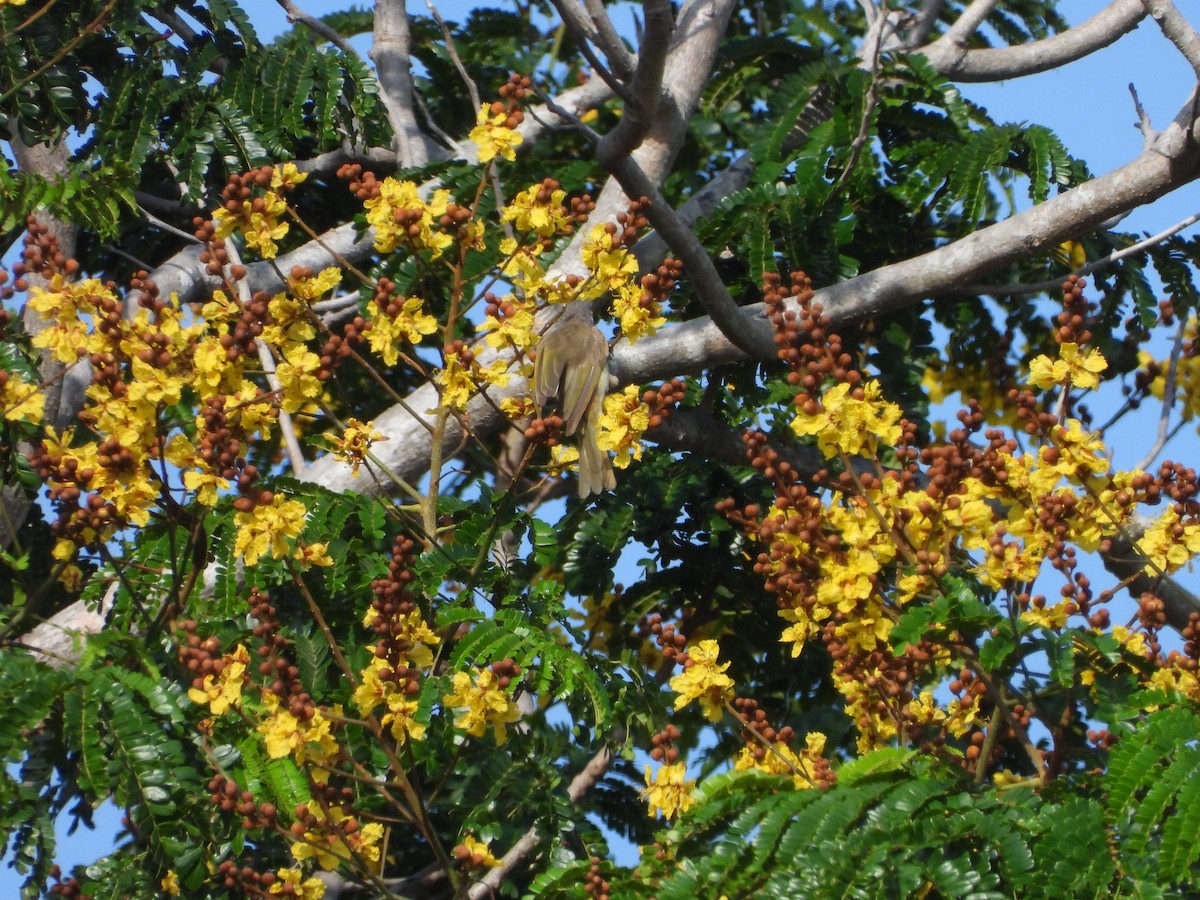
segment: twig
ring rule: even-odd
[[[596,36],[598,45],[606,57],[616,76],[623,81],[628,81],[634,74],[637,61],[633,54],[629,52],[613,24],[603,3],[598,0],[584,0],[587,11],[596,28]],[[639,37],[638,46],[645,48],[644,38]]]
[[[335,46],[348,56],[359,58],[359,53],[339,33],[318,19],[300,9],[292,0],[276,0],[285,11],[289,22],[294,23],[299,23]]]
[[[596,159],[612,172],[612,163],[629,156],[641,143],[652,126],[663,95],[663,80],[674,23],[669,2],[665,0],[645,0],[646,31],[633,75],[628,83],[629,95],[621,121],[596,145]]]
[[[858,132],[852,142],[846,164],[828,195],[832,197],[838,193],[852,174],[870,137],[870,126],[880,93],[880,63],[883,46],[884,32],[888,25],[888,17],[880,15],[872,24],[864,44],[870,58],[868,69],[872,77],[865,97]]]
[[[749,319],[729,293],[706,250],[692,231],[663,197],[633,158],[626,156],[609,169],[630,197],[646,196],[650,201],[650,207],[644,210],[648,220],[682,262],[689,274],[698,298],[723,335],[735,346],[753,358],[773,359],[777,350],[772,336],[751,326]]]
[[[1116,250],[1104,257],[1073,270],[1072,274],[1084,276],[1138,253],[1161,242],[1200,221],[1200,213],[1196,213],[1154,235],[1120,250]],[[961,289],[962,294],[987,294],[1001,296],[1034,293],[1060,289],[1065,278],[1059,278],[1030,284],[986,285],[970,285]]]
[[[1138,122],[1137,126],[1143,137],[1144,147],[1149,147],[1158,135],[1152,127],[1150,117],[1141,104],[1135,85],[1131,81],[1127,87],[1132,97],[1135,110],[1138,116]]]
[[[426,0],[426,7],[441,30],[444,40],[444,45],[455,67],[467,90],[471,100],[473,110],[478,110],[482,103],[478,89],[474,81],[468,73],[457,51],[453,37],[449,29],[432,0]]]
[[[916,15],[914,24],[908,34],[906,44],[911,48],[922,45],[928,40],[945,4],[945,0],[923,0],[921,7]]]
[[[468,897],[472,900],[493,896],[505,878],[531,854],[541,841],[536,827],[531,827],[509,850],[500,860],[500,865],[490,870],[484,878],[469,888]],[[612,758],[612,751],[605,744],[571,781],[567,790],[567,800],[574,804],[597,783],[607,770]]]
[[[140,203],[137,208],[144,218],[160,229],[175,235],[188,242],[199,244],[203,242],[198,239],[194,233],[189,233],[175,227],[164,221],[153,214],[143,206]]]
[[[919,49],[943,76],[961,82],[993,82],[1053,70],[1108,46],[1134,29],[1147,14],[1140,0],[1114,0],[1108,7],[1080,24],[1059,34],[1023,45],[997,48],[966,49],[965,45],[949,40],[949,33]]]
[[[281,437],[293,471],[298,477],[302,476],[306,466],[302,450],[297,439],[291,416],[281,403],[279,407],[279,421]],[[260,362],[269,385],[273,391],[282,398],[282,385],[277,376],[274,357],[266,342],[259,337],[255,342]],[[253,301],[246,278],[235,280],[239,300],[244,308],[248,308]],[[231,266],[242,265],[240,254],[233,242],[225,242]]]
[[[1134,468],[1138,470],[1146,471],[1169,440],[1169,425],[1170,413],[1174,406],[1176,395],[1176,383],[1179,361],[1186,330],[1186,323],[1181,316],[1173,344],[1164,381],[1162,409],[1159,418],[1156,441],[1144,457]]]
[[[563,22],[575,38],[581,53],[598,76],[611,88],[613,92],[627,103],[633,102],[633,96],[630,88],[607,67],[594,50],[592,44],[600,45],[600,40],[576,0],[552,0],[554,6]]]
[[[1191,66],[1200,80],[1200,36],[1179,11],[1173,0],[1142,0],[1144,7],[1159,26],[1165,36],[1175,45]]]

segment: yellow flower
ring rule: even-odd
[[[459,356],[452,354],[447,354],[445,362],[445,366],[435,373],[434,380],[438,386],[442,405],[453,410],[464,411],[471,397],[477,389],[477,385],[472,376],[471,368],[464,366]]]
[[[317,542],[297,547],[293,556],[300,564],[301,568],[307,568],[313,566],[326,567],[334,564],[333,558],[329,555],[327,542]]]
[[[352,702],[366,716],[382,703],[386,704],[388,710],[380,719],[382,725],[391,727],[393,737],[400,743],[423,740],[427,727],[416,718],[420,701],[415,697],[409,697],[398,688],[395,681],[382,679],[380,673],[386,670],[391,671],[392,667],[387,660],[372,656],[371,662],[360,674],[360,683],[354,692]],[[423,655],[432,661],[428,647],[417,645],[417,649],[424,651]]]
[[[168,870],[166,874],[161,880],[160,884],[162,891],[170,896],[179,896],[181,890],[177,874],[172,870]]]
[[[541,236],[552,236],[566,232],[568,226],[572,224],[569,212],[563,204],[567,193],[561,188],[548,188],[543,185],[535,185],[517,194],[502,211],[501,222],[513,222],[518,230],[524,232],[533,232]]]
[[[238,644],[233,652],[222,657],[224,664],[218,676],[206,675],[203,680],[203,689],[191,688],[188,692],[189,699],[195,703],[208,705],[213,716],[220,716],[230,709],[240,707],[242,702],[241,692],[245,679],[246,669],[250,662],[249,652],[244,645]]]
[[[289,190],[307,179],[308,174],[299,172],[294,163],[288,162],[280,166],[273,167],[271,179],[271,187],[276,190],[280,189]]]
[[[367,221],[375,230],[374,248],[383,253],[391,253],[400,243],[419,251],[432,250],[432,259],[438,259],[444,250],[454,242],[450,235],[433,229],[434,223],[445,213],[449,200],[449,192],[443,189],[434,192],[428,204],[420,198],[416,185],[409,181],[401,181],[388,177],[379,184],[379,195],[364,202]]]
[[[642,337],[652,336],[667,320],[661,314],[661,304],[656,301],[644,299],[650,297],[637,283],[631,282],[620,286],[613,294],[612,310],[618,321],[621,332],[632,344]]]
[[[1138,542],[1138,548],[1148,561],[1144,569],[1146,574],[1155,576],[1159,571],[1169,574],[1179,569],[1200,551],[1200,523],[1182,524],[1174,508],[1169,508],[1145,532]]]
[[[389,315],[374,303],[369,305],[367,314],[370,322],[366,335],[370,348],[389,366],[395,365],[399,359],[397,347],[403,344],[418,345],[424,336],[435,333],[438,329],[438,323],[435,317],[424,312],[422,298],[410,297],[404,301],[397,315]]]
[[[1021,613],[1021,622],[1051,630],[1059,629],[1066,625],[1068,613],[1066,604],[1056,604],[1052,606],[1032,606],[1025,611]]]
[[[1100,351],[1095,349],[1080,351],[1078,344],[1073,342],[1065,342],[1059,346],[1059,360],[1053,360],[1042,354],[1030,361],[1030,374],[1029,383],[1046,391],[1058,385],[1066,384],[1086,389],[1093,389],[1099,386],[1099,374],[1107,369],[1107,363]]]
[[[353,478],[358,476],[360,466],[365,460],[371,446],[375,441],[385,440],[384,436],[373,429],[373,423],[363,423],[353,417],[347,420],[345,429],[341,438],[328,437],[330,444],[334,447],[333,454],[335,458],[351,464]]]
[[[402,745],[410,741],[422,741],[426,733],[426,725],[417,719],[416,715],[419,710],[419,700],[414,697],[409,697],[398,691],[393,691],[386,700],[388,712],[379,718],[382,725],[390,728],[393,738]]]
[[[510,294],[495,303],[495,314],[489,314],[477,328],[478,332],[487,334],[486,341],[494,349],[511,348],[521,353],[533,346],[537,342],[534,333],[536,303],[531,298],[519,299]]]
[[[678,695],[675,700],[675,709],[680,710],[693,701],[698,701],[706,717],[713,722],[719,721],[723,715],[725,703],[733,698],[734,681],[724,674],[730,663],[718,664],[719,646],[716,640],[705,640],[688,649],[688,661],[684,670],[669,681],[670,686]]]
[[[503,863],[491,853],[489,844],[481,841],[470,835],[466,835],[461,845],[464,851],[463,858],[472,865],[483,867],[498,867]],[[456,856],[459,853],[456,848]]]
[[[287,896],[293,900],[319,900],[324,897],[326,888],[323,882],[315,876],[305,879],[301,870],[297,869],[283,868],[278,871],[276,880],[269,889],[269,893],[278,895],[286,892]]]
[[[25,421],[31,424],[38,424],[43,420],[45,396],[39,385],[27,382],[18,374],[0,370],[0,414],[7,421]]]
[[[683,762],[661,766],[652,779],[650,765],[645,766],[645,779],[646,787],[640,794],[648,801],[648,815],[653,818],[660,815],[669,820],[686,811],[694,805],[695,801],[692,792],[695,786],[695,781],[686,779],[686,767]]]
[[[218,208],[213,214],[217,237],[226,238],[236,229],[243,234],[248,248],[256,250],[265,259],[272,259],[278,254],[276,242],[289,232],[288,223],[279,221],[279,217],[286,212],[286,203],[280,196],[272,191],[267,191],[261,198],[243,200],[237,213],[225,207]]]
[[[276,558],[283,558],[289,551],[287,539],[298,537],[303,530],[307,510],[302,502],[294,500],[285,500],[282,494],[276,493],[271,504],[256,506],[251,512],[237,512],[235,519],[238,529],[235,545],[236,551],[243,555],[246,566],[254,566],[262,555],[267,553]]]
[[[871,380],[852,389],[848,383],[841,383],[831,388],[823,395],[818,412],[812,416],[802,413],[793,420],[790,427],[799,436],[816,436],[819,448],[826,458],[836,458],[841,451],[853,456],[863,453],[869,456],[875,456],[880,441],[889,446],[895,444],[901,436],[901,411],[898,405],[881,400],[882,389],[877,381]]]
[[[608,232],[604,224],[598,224],[593,227],[588,239],[581,248],[582,261],[593,274],[600,287],[599,292],[608,289],[616,290],[628,283],[637,275],[638,267],[637,260],[624,245],[614,247],[614,236]]]
[[[623,392],[610,394],[604,398],[604,410],[599,422],[596,443],[602,451],[615,451],[616,455],[613,464],[618,468],[627,468],[631,461],[641,459],[643,449],[640,438],[649,427],[649,408],[641,400],[641,392],[635,384],[625,387]]]
[[[754,769],[770,774],[792,776],[795,789],[802,790],[818,786],[817,773],[814,761],[821,757],[827,741],[826,736],[819,732],[810,732],[806,738],[806,747],[799,755],[787,744],[777,741],[759,760],[753,746],[744,746],[733,764],[736,771]]]
[[[315,400],[322,395],[323,389],[317,373],[320,368],[320,358],[302,344],[291,344],[284,351],[284,361],[278,363],[276,372],[281,388],[281,404],[288,413],[293,413],[301,409],[311,400]]]
[[[499,404],[502,412],[510,419],[515,421],[535,415],[537,410],[530,395],[520,395],[522,396],[505,398]]]
[[[502,745],[506,742],[507,736],[504,726],[519,720],[521,716],[520,708],[507,692],[498,686],[496,675],[490,667],[476,671],[474,678],[470,672],[458,672],[454,674],[452,692],[444,696],[443,703],[447,709],[464,710],[455,720],[454,727],[466,730],[470,736],[482,737],[487,727],[492,726],[496,743]]]
[[[311,760],[319,765],[331,762],[338,754],[338,744],[331,731],[331,722],[317,709],[308,721],[303,723],[289,711],[282,708],[276,695],[267,692],[264,696],[264,702],[270,715],[258,724],[257,729],[264,738],[269,756],[273,759],[281,758],[291,754],[299,765]]]
[[[487,163],[499,155],[510,161],[515,160],[515,147],[522,143],[523,137],[520,133],[505,126],[508,113],[500,112],[493,115],[489,105],[483,104],[477,114],[477,124],[469,134],[469,139],[477,146],[479,162]]]
[[[262,339],[269,344],[279,346],[290,343],[302,343],[313,339],[318,331],[310,315],[307,302],[283,292],[273,296],[268,303],[268,311],[271,322],[262,329]]]

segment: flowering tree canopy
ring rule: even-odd
[[[269,42],[234,2],[0,0],[0,135],[11,163],[0,181],[0,225],[13,262],[0,278],[0,826],[27,896],[106,897],[953,897],[1189,894],[1200,884],[1200,602],[1187,585],[1200,542],[1200,478],[1169,454],[1200,408],[1195,241],[1180,234],[1196,217],[1148,237],[1119,230],[1123,215],[1200,178],[1198,84],[1180,84],[1179,115],[1158,128],[1142,113],[1143,153],[1098,175],[1046,126],[999,122],[954,87],[1070,66],[1144,23],[1200,74],[1200,36],[1171,0],[1119,0],[1072,28],[1048,2],[547,2],[475,8],[460,21],[386,1],[317,18],[283,0],[292,27]],[[71,873],[56,869],[56,819],[88,823],[106,800],[126,815],[113,852]],[[1156,410],[1157,429],[1129,427],[1138,408]]]

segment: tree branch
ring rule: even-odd
[[[348,56],[358,57],[357,51],[336,31],[321,21],[302,10],[291,0],[276,0],[285,11],[289,22],[301,24],[323,39],[337,47]]]
[[[536,828],[532,826],[501,859],[501,865],[490,870],[484,878],[469,889],[468,896],[474,900],[493,896],[505,878],[528,858],[541,840]],[[567,799],[573,804],[578,802],[601,778],[611,762],[612,755],[607,745],[602,747],[572,780],[567,789]]]
[[[409,56],[410,36],[407,13],[402,0],[377,0],[374,15],[374,43],[370,55],[375,64],[381,95],[394,131],[394,144],[402,166],[410,168],[422,165],[428,161],[425,138],[416,120],[413,101],[413,86]]]
[[[1018,47],[967,50],[963,45],[954,42],[949,32],[917,52],[923,53],[940,73],[950,79],[962,82],[989,82],[1030,75],[1050,70],[1082,58],[1113,43],[1125,34],[1133,30],[1146,14],[1141,0],[1115,0],[1108,7],[1084,22],[1058,35]]]
[[[1143,5],[1168,39],[1178,48],[1200,80],[1200,37],[1171,0],[1142,0]]]
[[[1101,258],[1076,269],[1071,273],[1082,277],[1109,266],[1120,260],[1139,253],[1165,240],[1199,221],[1200,213],[1196,213],[1154,235],[1120,250],[1116,250]],[[962,293],[983,295],[1004,296],[1035,293],[1061,290],[1064,278],[1059,278],[1029,284],[985,285],[970,285],[962,289]]]

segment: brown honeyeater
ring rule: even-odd
[[[597,442],[598,426],[610,377],[607,366],[608,346],[602,332],[589,321],[573,318],[562,320],[546,332],[539,341],[534,370],[534,400],[539,409],[550,399],[558,398],[566,436],[578,434],[579,458],[579,496],[583,498],[615,487],[615,477],[608,453],[600,448]]]

